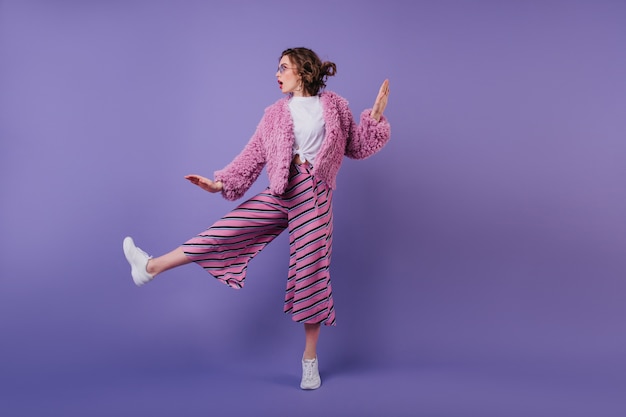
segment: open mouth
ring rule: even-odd
[[[278,81],[279,86],[282,90],[283,82],[282,81]]]

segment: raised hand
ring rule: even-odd
[[[222,182],[218,181],[216,182],[199,175],[191,174],[193,175],[186,175],[185,178],[195,185],[199,186],[201,188],[206,191],[213,193],[220,192],[223,187]]]
[[[377,121],[379,121],[387,105],[389,93],[389,81],[390,80],[386,79],[381,86],[373,107],[371,113],[371,117]]]

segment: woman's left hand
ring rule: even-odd
[[[371,112],[371,117],[377,121],[379,121],[387,105],[389,93],[389,81],[390,80],[386,79],[381,86],[377,97]]]

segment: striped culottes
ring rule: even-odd
[[[307,164],[300,165],[292,164],[287,189],[283,195],[274,195],[268,189],[243,203],[225,216],[204,232],[183,244],[185,255],[225,284],[237,289],[243,287],[249,261],[285,229],[289,229],[290,257],[284,307],[285,313],[290,313],[294,321],[305,323],[323,323],[327,325],[335,325],[335,315],[329,271],[332,245],[332,190],[323,182],[312,177],[312,168]]]

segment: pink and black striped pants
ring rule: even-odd
[[[292,164],[287,189],[283,195],[274,195],[268,189],[243,203],[202,233],[183,244],[185,254],[193,261],[224,283],[234,288],[243,288],[249,261],[285,229],[289,228],[290,260],[284,307],[285,313],[291,313],[294,321],[305,323],[323,323],[327,325],[335,325],[335,314],[329,270],[331,258],[333,224],[332,207],[332,190],[323,182],[312,177],[312,168],[307,164],[300,165]]]

